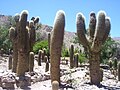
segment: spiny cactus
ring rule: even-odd
[[[70,68],[72,69],[74,66],[74,59],[73,61],[74,55],[74,45],[72,44],[70,48]]]
[[[18,45],[17,47],[18,41],[18,35],[19,25],[19,21],[20,15],[18,14],[17,13],[14,17],[14,19],[16,23],[15,27],[17,28],[11,27],[9,31],[9,36],[12,42],[13,48],[13,61],[12,65],[13,65],[12,69],[13,70],[11,71],[16,73],[17,64],[18,58]]]
[[[120,61],[118,64],[118,81],[120,81]]]
[[[114,60],[114,69],[117,70],[117,66],[118,62],[116,57]]]
[[[28,68],[29,64],[28,62],[29,48],[29,39],[28,28],[26,28],[27,21],[28,13],[27,11],[23,11],[21,14],[19,22],[18,38],[18,59],[17,74],[19,76],[24,75],[26,71],[27,71],[29,67]]]
[[[50,62],[51,66],[50,70],[51,78],[51,82],[55,81],[55,80],[59,82],[60,84],[60,60],[62,47],[64,35],[65,20],[65,16],[63,11],[58,11],[56,16],[53,28],[52,32],[53,31],[51,39],[50,51],[50,55],[51,61]]]
[[[76,24],[77,22],[77,34],[81,44],[85,47],[86,47],[88,52],[89,52],[89,58],[90,62],[89,60],[90,66],[90,79],[92,80],[90,80],[92,84],[99,85],[100,83],[100,57],[101,47],[102,45],[106,40],[109,34],[110,30],[111,27],[109,17],[108,19],[103,11],[100,11],[98,14],[98,20],[96,20],[96,17],[94,12],[91,12],[90,15],[90,21],[88,30],[88,34],[86,34],[87,30],[86,32],[85,21],[83,14],[79,13],[77,15],[76,20],[77,18]],[[97,21],[97,25],[96,23]]]
[[[29,71],[32,72],[34,67],[34,52],[30,52],[29,55]]]
[[[49,71],[49,62],[47,57],[45,55],[46,63],[45,72]]]
[[[113,65],[112,63],[112,60],[109,60],[109,66],[111,70]]]
[[[48,53],[47,57],[48,55],[48,60],[50,60],[50,45],[51,35],[52,34],[48,33]]]
[[[12,55],[9,55],[9,59],[8,66],[9,70],[12,69]]]
[[[44,51],[40,50],[39,50],[38,55],[38,65],[41,66],[41,63],[42,53]]]
[[[59,82],[57,81],[53,81],[52,84],[52,90],[58,90],[59,88]]]
[[[79,53],[76,53],[74,56],[74,66],[77,67],[78,67],[78,65]]]
[[[100,68],[100,79],[101,83],[103,79],[103,70],[104,69]]]

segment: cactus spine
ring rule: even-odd
[[[89,60],[90,66],[90,79],[92,80],[90,80],[92,84],[99,85],[100,83],[100,54],[101,46],[106,40],[109,34],[110,30],[111,27],[109,18],[106,18],[106,16],[104,12],[100,12],[98,13],[98,17],[97,26],[96,23],[96,17],[94,12],[90,13],[90,20],[88,32],[89,32],[87,37],[86,32],[85,23],[84,16],[80,13],[78,13],[76,18],[77,20],[77,34],[80,41],[83,46],[86,47],[89,53],[89,58],[90,62]]]
[[[34,67],[34,52],[30,52],[29,55],[29,71],[32,72]]]
[[[59,82],[57,81],[53,81],[52,84],[52,90],[58,90],[59,88]]]
[[[71,45],[70,50],[70,68],[72,69],[74,66],[74,59],[73,61],[74,55],[74,45]]]
[[[8,66],[9,70],[12,69],[12,55],[9,55],[9,59]]]
[[[53,33],[51,39],[50,51],[50,55],[51,61],[50,62],[51,66],[50,70],[51,76],[51,82],[55,81],[55,80],[59,82],[60,84],[60,60],[62,47],[64,35],[65,20],[64,12],[62,11],[58,11],[56,16],[53,28]]]

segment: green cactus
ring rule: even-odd
[[[59,82],[57,81],[53,81],[52,84],[52,90],[58,90],[59,88]]]
[[[16,14],[14,18],[14,19],[16,23],[15,27],[17,28],[15,28],[11,27],[9,31],[9,36],[12,42],[13,46],[13,60],[12,65],[13,65],[12,69],[13,70],[11,71],[16,73],[17,66],[18,58],[18,46],[17,48],[18,40],[18,35],[19,25],[19,21],[20,15],[18,14]]]
[[[60,60],[62,47],[64,35],[65,20],[65,16],[63,11],[58,11],[57,15],[56,16],[53,28],[53,31],[51,39],[50,51],[50,55],[51,61],[50,62],[51,66],[50,70],[51,78],[51,82],[55,81],[55,80],[59,82],[60,84]]]
[[[38,56],[38,65],[41,66],[41,62],[42,52],[44,51],[40,50],[39,49]]]
[[[12,55],[9,55],[9,57],[8,68],[9,70],[12,69]]]
[[[70,50],[70,68],[72,69],[74,66],[74,59],[73,61],[74,55],[74,45],[71,45]]]
[[[29,55],[29,71],[32,72],[34,67],[34,52],[30,52]]]
[[[92,84],[99,85],[100,83],[100,57],[101,47],[102,45],[106,40],[109,34],[110,30],[111,27],[109,17],[108,19],[103,11],[100,11],[98,14],[97,26],[96,23],[96,17],[94,12],[91,12],[90,15],[90,21],[88,30],[88,34],[86,34],[86,30],[84,16],[80,13],[78,13],[76,18],[77,20],[77,34],[81,44],[85,47],[86,47],[88,52],[89,52],[89,58],[90,68],[89,66],[90,70],[90,80]]]
[[[118,64],[118,81],[120,81],[120,61]]]
[[[79,53],[76,53],[74,56],[74,65],[77,69],[78,65]]]

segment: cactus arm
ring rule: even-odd
[[[93,41],[91,49],[95,52],[99,52],[101,48],[102,43],[104,34],[105,34],[105,13],[101,11],[99,12],[98,13],[98,21],[95,32],[95,36]]]
[[[96,26],[96,17],[94,12],[91,12],[90,14],[90,18],[89,29],[90,39],[91,41],[94,37],[95,30]]]
[[[103,44],[105,42],[110,32],[111,27],[110,20],[111,19],[107,18],[105,20],[105,33],[103,37]]]
[[[82,45],[86,47],[87,45],[88,47],[88,42],[86,37],[85,34],[85,22],[83,17],[81,13],[78,13],[76,17],[77,21],[76,19],[77,27],[77,31],[78,37]]]

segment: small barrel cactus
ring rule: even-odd
[[[32,72],[34,67],[34,52],[30,52],[29,55],[29,71]]]
[[[59,88],[59,82],[57,81],[53,81],[52,84],[52,90],[58,90]]]
[[[73,68],[74,66],[74,59],[73,61],[74,57],[74,45],[72,44],[70,48],[70,68]]]
[[[52,82],[56,80],[57,81],[60,83],[60,60],[62,47],[64,35],[65,20],[65,16],[63,11],[58,11],[57,15],[56,16],[52,32],[51,42],[50,47],[50,57],[51,61],[50,59],[51,68],[50,66],[51,81]]]

